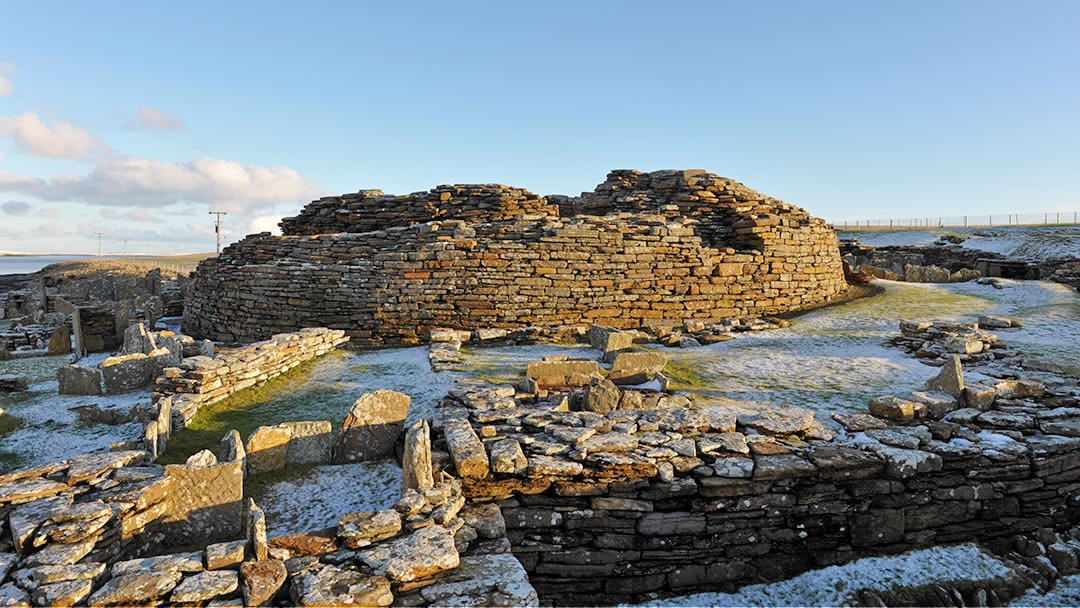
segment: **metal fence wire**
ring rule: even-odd
[[[978,228],[1012,226],[1071,225],[1080,223],[1080,212],[1076,211],[1025,213],[989,215],[947,216],[915,218],[855,220],[831,221],[832,226],[839,230],[902,230],[936,228],[960,228],[971,227]]]

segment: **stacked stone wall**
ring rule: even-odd
[[[502,507],[514,551],[543,600],[558,605],[603,605],[644,599],[642,594],[733,590],[741,585],[780,580],[811,569],[864,557],[947,543],[1001,538],[1042,528],[1066,528],[1080,519],[1080,437],[1016,431],[999,411],[962,410],[951,422],[906,427],[864,415],[846,417],[846,423],[888,443],[864,437],[862,444],[811,438],[744,442],[736,428],[736,416],[724,407],[616,410],[606,415],[552,410],[545,404],[484,410],[454,399],[445,402],[436,414],[437,446],[447,451],[471,502],[495,501]],[[745,424],[769,429],[762,420]]]
[[[291,334],[276,335],[268,340],[251,344],[212,356],[202,355],[184,358],[179,367],[166,368],[161,376],[157,378],[153,395],[156,418],[147,424],[145,440],[150,451],[156,455],[163,449],[164,439],[172,428],[185,428],[202,406],[221,400],[238,391],[267,381],[282,374],[304,362],[327,353],[348,340],[343,331],[324,328],[307,328]]]
[[[306,235],[345,232],[363,232],[410,225],[443,219],[457,219],[473,223],[478,223],[508,220],[523,215],[558,215],[558,207],[545,199],[524,189],[498,184],[460,184],[439,186],[427,192],[419,192],[406,195],[386,195],[380,190],[363,190],[356,193],[319,199],[306,206],[297,217],[284,218],[280,224],[285,235]]]
[[[675,201],[668,205],[654,205],[659,214],[617,212],[614,206],[631,207],[623,201],[593,208],[608,215],[542,216],[518,215],[517,220],[470,224],[464,220],[438,221],[366,232],[275,237],[265,234],[250,236],[201,264],[185,312],[185,333],[227,341],[249,341],[311,325],[343,329],[357,342],[369,345],[414,343],[426,340],[433,327],[460,329],[542,327],[590,323],[597,320],[616,327],[639,327],[646,323],[778,314],[822,303],[846,289],[834,232],[824,223],[791,206],[757,195],[723,196],[736,220],[720,219],[727,207],[702,201],[715,193],[703,186],[678,191],[661,191],[652,198]],[[672,181],[724,179],[697,174]],[[316,216],[305,221],[304,226],[322,229]],[[284,222],[287,230],[301,230],[298,223]]]

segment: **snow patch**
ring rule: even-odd
[[[841,565],[814,570],[784,581],[765,584],[746,585],[734,593],[703,593],[659,599],[637,605],[646,606],[724,607],[731,606],[832,606],[853,605],[853,594],[864,589],[886,591],[899,587],[913,587],[935,582],[945,582],[957,580],[976,581],[1016,575],[1011,569],[969,542],[961,545],[916,550],[893,556],[863,558]]]
[[[339,465],[322,465],[314,467],[300,477],[281,481],[267,488],[255,502],[265,510],[267,518],[267,534],[271,537],[298,533],[335,526],[341,516],[352,512],[391,509],[400,497],[402,470],[398,464],[389,460]]]

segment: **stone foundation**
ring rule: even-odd
[[[184,428],[202,406],[225,398],[238,391],[264,382],[280,375],[304,362],[327,353],[348,340],[342,331],[323,328],[307,328],[291,334],[277,335],[268,340],[251,344],[212,356],[202,355],[184,358],[179,367],[166,368],[158,378],[152,395],[158,409],[166,406],[171,413],[171,428]],[[154,427],[154,435],[166,433],[171,429]]]
[[[694,170],[647,173],[620,171],[581,201],[557,206],[524,191],[503,186],[453,186],[402,197],[363,194],[317,201],[295,218],[283,221],[287,236],[252,235],[199,265],[185,309],[184,333],[226,341],[262,339],[274,333],[315,325],[341,329],[362,344],[410,344],[428,340],[432,328],[505,329],[583,324],[595,321],[619,327],[783,313],[826,302],[845,288],[834,231],[804,211],[755,192],[725,178]]]
[[[804,571],[862,557],[962,541],[1001,539],[1041,528],[1066,529],[1080,520],[1080,437],[1076,395],[1056,392],[1032,380],[985,381],[965,391],[959,360],[928,383],[927,391],[952,390],[953,394],[920,391],[907,400],[883,396],[898,408],[869,409],[875,414],[835,414],[844,431],[837,434],[814,421],[813,412],[788,407],[749,417],[723,406],[616,409],[608,412],[568,411],[563,398],[545,400],[507,388],[469,386],[451,393],[436,411],[434,445],[446,452],[470,502],[495,501],[504,511],[511,543],[543,601],[561,605],[607,605],[644,599],[644,593],[682,594],[700,591],[731,591],[742,585],[785,579]],[[570,409],[588,408],[588,391],[571,396]],[[948,384],[950,370],[957,382]]]

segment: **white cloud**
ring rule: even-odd
[[[182,130],[186,128],[185,122],[175,114],[167,113],[158,110],[147,106],[140,106],[138,113],[137,122],[129,124],[129,127],[139,129],[148,129],[162,131],[167,131]]]
[[[41,120],[35,112],[29,111],[15,117],[0,117],[0,135],[12,137],[20,149],[30,154],[55,158],[70,159],[83,159],[94,153],[105,152],[110,150],[100,138],[67,121],[54,120],[51,128]]]
[[[14,85],[8,77],[12,75],[16,72],[15,66],[9,63],[0,63],[0,97],[8,96],[14,91]]]
[[[22,201],[11,200],[0,204],[0,209],[5,214],[15,216],[25,216],[31,211],[31,205]]]
[[[0,170],[0,191],[17,192],[46,200],[82,202],[107,206],[133,206],[157,208],[184,202],[204,203],[228,212],[248,212],[283,203],[304,203],[326,193],[313,182],[289,167],[279,166],[268,167],[206,157],[183,164],[129,157],[101,159],[88,175],[58,174],[47,181]]]
[[[255,233],[268,232],[279,235],[281,234],[279,223],[283,216],[277,215],[261,215],[253,218],[250,223],[250,233]]]

